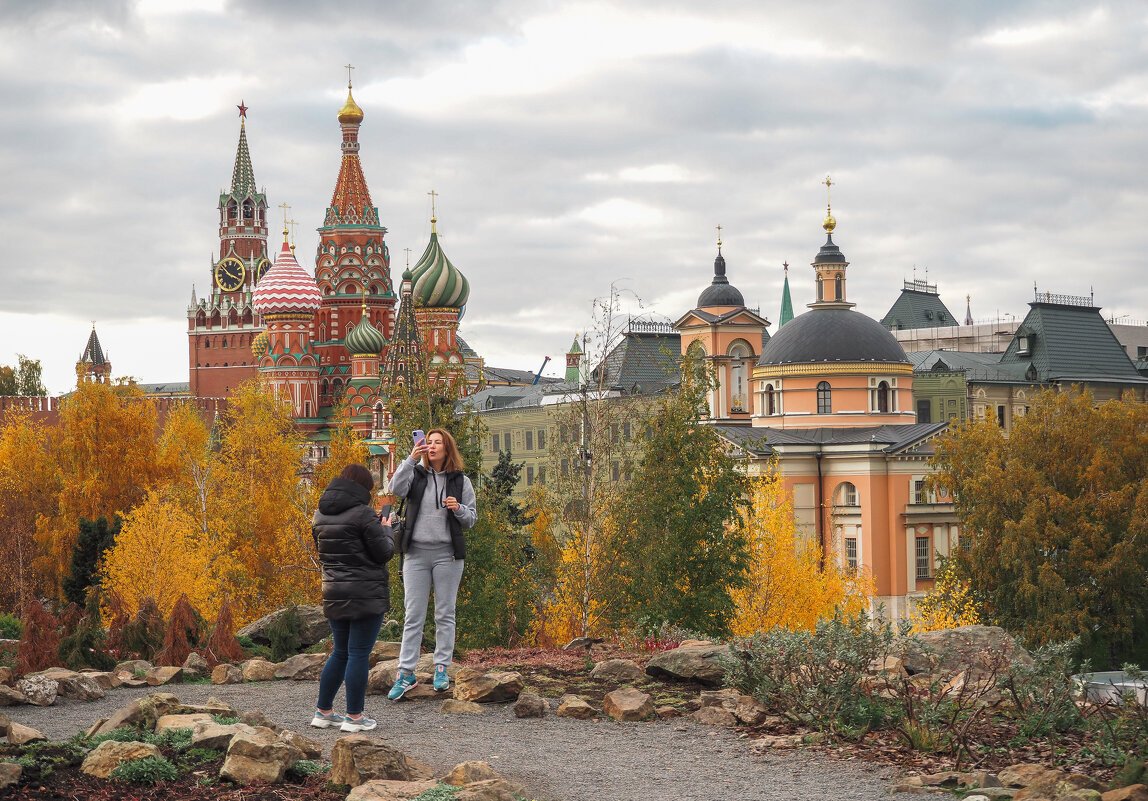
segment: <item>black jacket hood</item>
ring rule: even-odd
[[[320,512],[326,515],[336,515],[357,505],[370,505],[371,495],[369,491],[357,482],[347,479],[336,477],[330,483],[321,496],[318,507]]]

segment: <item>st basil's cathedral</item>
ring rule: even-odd
[[[430,239],[419,261],[402,275],[398,297],[392,281],[385,228],[372,201],[359,156],[359,129],[364,117],[348,85],[347,100],[336,116],[341,130],[341,161],[332,196],[320,228],[313,273],[299,264],[285,224],[277,254],[268,249],[268,197],[256,187],[246,132],[246,105],[239,104],[240,130],[230,190],[219,195],[219,253],[211,261],[209,294],[201,298],[193,291],[188,309],[189,391],[196,398],[226,398],[237,385],[256,376],[290,400],[297,426],[321,452],[334,424],[334,410],[345,399],[352,424],[377,458],[386,459],[394,442],[385,402],[387,387],[405,383],[429,362],[464,384],[464,393],[484,384],[484,363],[458,335],[458,325],[469,295],[469,282],[443,253],[432,209]]]

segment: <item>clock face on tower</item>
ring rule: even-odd
[[[258,283],[266,273],[272,266],[272,262],[265,257],[260,259],[256,265],[254,274],[256,283]]]
[[[216,265],[214,275],[217,284],[223,291],[233,291],[239,289],[243,282],[246,272],[243,262],[237,258],[232,256],[219,261]]]

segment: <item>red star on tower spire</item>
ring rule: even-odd
[[[244,105],[244,101],[241,99],[241,103],[237,105],[237,109],[239,110],[239,114],[241,118],[245,119],[248,107]]]

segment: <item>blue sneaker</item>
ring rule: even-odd
[[[433,688],[436,692],[440,692],[448,690],[450,686],[450,679],[445,665],[437,665],[435,668],[433,682]]]
[[[409,690],[415,687],[418,683],[413,672],[409,673],[400,669],[397,678],[388,695],[390,700],[398,700]]]
[[[366,715],[362,715],[358,718],[345,717],[341,726],[341,731],[346,732],[357,732],[373,730],[376,726],[376,721],[365,716]]]
[[[317,728],[327,728],[331,726],[338,726],[344,722],[344,716],[337,714],[332,711],[331,713],[321,713],[317,709],[310,725]]]

